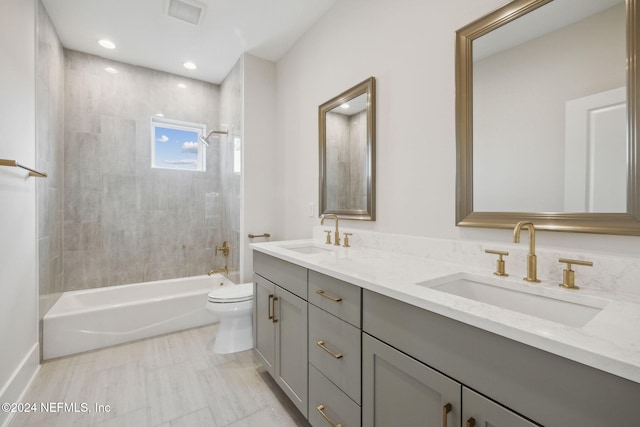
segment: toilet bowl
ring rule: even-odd
[[[253,347],[252,317],[253,297],[253,282],[231,286],[227,286],[214,290],[208,294],[207,309],[220,320],[213,349],[214,353],[227,354],[247,350]]]

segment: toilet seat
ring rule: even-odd
[[[230,286],[227,286],[214,290],[208,294],[208,301],[214,303],[234,303],[252,300],[253,296],[253,283],[248,283]]]

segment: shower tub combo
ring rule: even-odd
[[[43,359],[50,359],[122,343],[213,323],[218,320],[206,309],[207,294],[218,287],[234,286],[233,282],[218,273],[211,276],[197,276],[77,291],[65,292],[43,318]]]

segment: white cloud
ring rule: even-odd
[[[157,139],[160,142],[168,142],[169,140],[168,136],[164,135],[161,136],[161,137]]]
[[[198,153],[198,146],[199,146],[198,142],[184,142],[181,147],[182,152]]]
[[[181,160],[164,160],[164,163],[168,164],[177,165],[190,164],[197,165],[197,160],[193,159],[183,159]]]

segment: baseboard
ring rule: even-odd
[[[39,344],[35,343],[31,349],[22,361],[9,380],[0,391],[0,403],[15,403],[19,402],[24,398],[40,367],[39,360]],[[8,412],[0,411],[0,426],[7,427],[13,418],[14,413]]]

